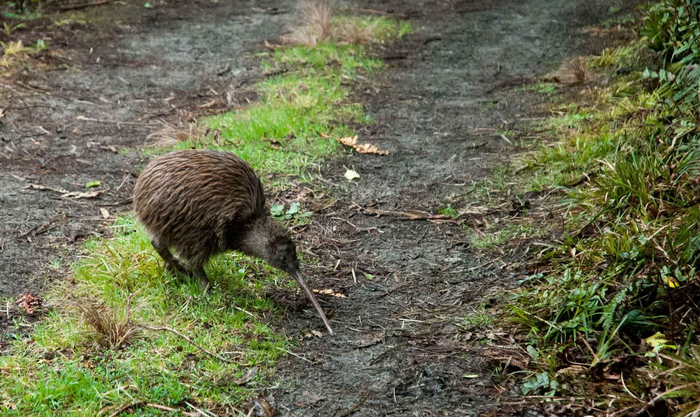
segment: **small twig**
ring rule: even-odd
[[[238,310],[247,314],[256,319],[259,319],[256,315],[242,308],[235,306],[233,307]]]
[[[121,206],[129,204],[133,202],[133,197],[129,197],[118,201],[114,203],[101,204],[101,206],[110,207],[114,207]]]
[[[623,387],[628,394],[632,397],[641,402],[645,402],[644,401],[632,393],[627,387],[624,380],[624,374],[622,371],[620,374]]]
[[[314,362],[308,359],[283,348],[277,347],[277,349],[291,355],[307,362],[313,364]]]
[[[185,400],[185,404],[186,404],[190,407],[196,411],[200,414],[206,416],[212,416],[216,417],[215,415],[211,413],[204,410],[202,410],[196,407],[190,403],[186,401]]]
[[[395,291],[400,289],[406,286],[411,284],[411,282],[406,282],[402,284],[390,290],[389,290],[384,293],[378,296],[374,298],[377,299],[387,296]]]
[[[142,123],[126,122],[106,120],[90,118],[82,116],[79,116],[75,118],[82,121],[94,122],[99,123],[104,123],[122,125],[143,126],[143,127],[152,126],[154,126]]]
[[[165,331],[170,332],[182,338],[191,344],[196,347],[210,356],[228,363],[236,363],[236,362],[220,356],[216,354],[209,351],[198,344],[185,335],[169,327],[165,326],[157,327],[153,327],[142,325],[138,325],[138,327],[148,330],[155,331]]]
[[[368,397],[368,394],[365,394],[357,404],[356,404],[351,408],[347,410],[337,412],[333,417],[346,417],[351,415],[361,407],[364,405]]]
[[[598,363],[600,360],[599,358],[593,350],[585,338],[580,335],[582,334],[579,334],[579,338],[585,345],[593,356],[594,358],[594,362],[590,365],[592,366]]]
[[[172,412],[180,414],[184,416],[191,417],[199,417],[202,415],[199,413],[195,413],[187,412],[173,408],[157,404],[149,403],[146,406],[164,411]]]
[[[121,414],[134,407],[136,407],[143,404],[145,402],[143,401],[137,401],[139,402],[135,402],[128,404],[127,404],[121,407],[111,414],[110,415],[109,417],[115,417]]]
[[[388,349],[384,352],[372,360],[370,361],[370,365],[373,365],[380,361],[383,358],[393,351],[404,347],[408,345],[408,342],[400,344]]]
[[[417,244],[421,242],[425,237],[427,234],[429,230],[429,228],[426,228],[424,232],[414,243]]]

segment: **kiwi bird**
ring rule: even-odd
[[[137,218],[150,235],[152,244],[165,263],[166,269],[172,272],[187,273],[198,278],[204,289],[209,283],[203,267],[211,256],[223,252],[236,251],[262,259],[271,265],[288,273],[299,283],[313,304],[331,335],[333,331],[316,298],[303,279],[294,243],[287,229],[270,216],[265,206],[266,201],[261,181],[249,164],[233,153],[207,150],[184,150],[169,153],[156,158],[149,163],[138,178],[134,192],[134,204]],[[184,262],[177,260],[171,250]]]

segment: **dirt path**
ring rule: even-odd
[[[280,2],[216,2],[200,1],[171,1],[166,7],[144,8],[141,1],[120,2],[86,10],[90,25],[70,24],[59,30],[50,29],[50,21],[29,23],[40,28],[28,32],[16,31],[17,36],[43,37],[51,47],[37,61],[50,65],[49,71],[33,70],[0,81],[0,106],[7,110],[0,126],[0,299],[40,292],[45,282],[63,276],[80,246],[76,244],[89,235],[107,233],[111,220],[104,220],[99,207],[106,208],[111,215],[131,209],[129,198],[139,169],[147,159],[133,149],[144,146],[147,136],[164,128],[163,121],[172,124],[185,123],[192,117],[245,104],[244,90],[257,76],[258,66],[251,54],[268,39],[277,39],[292,8]],[[95,199],[63,198],[59,191],[27,189],[31,184],[77,192],[105,191]],[[85,189],[90,181],[101,181],[100,188]],[[47,267],[56,259],[64,260],[53,269]]]
[[[413,415],[417,416],[510,414],[522,412],[523,405],[505,406],[511,395],[497,388],[478,345],[512,345],[507,334],[482,334],[464,325],[465,314],[490,301],[483,295],[495,288],[512,286],[518,277],[527,276],[526,268],[480,258],[479,251],[469,250],[469,233],[451,222],[419,217],[435,215],[439,207],[450,203],[458,209],[477,203],[468,192],[471,183],[483,180],[491,168],[504,164],[517,149],[500,135],[519,123],[539,96],[511,91],[494,98],[493,90],[556,68],[566,56],[581,48],[588,38],[580,29],[607,18],[611,1],[530,0],[520,1],[399,2],[366,6],[415,16],[420,32],[388,54],[390,66],[381,79],[378,91],[367,85],[362,94],[369,103],[377,122],[360,135],[392,153],[387,157],[355,157],[327,167],[323,173],[340,198],[312,228],[319,237],[311,251],[321,254],[326,285],[348,297],[325,300],[328,308],[335,308],[333,320],[338,336],[306,339],[299,349],[313,364],[288,356],[279,367],[283,379],[276,400],[293,415],[346,416]],[[347,190],[343,166],[353,166],[363,177]],[[395,212],[415,212],[420,219],[410,220]],[[291,333],[308,325],[309,321],[290,326]],[[501,352],[502,359],[519,356],[517,352]],[[332,268],[336,277],[327,278]],[[498,357],[498,348],[489,352]],[[365,280],[364,272],[374,276]]]

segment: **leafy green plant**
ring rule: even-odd
[[[301,211],[301,207],[299,202],[293,202],[286,211],[284,206],[279,204],[273,204],[271,207],[270,212],[273,217],[279,219],[290,220],[292,219],[299,220],[310,217],[314,213],[310,211]]]
[[[700,3],[696,0],[666,0],[651,6],[643,20],[642,39],[633,44],[605,52],[592,63],[608,72],[611,82],[583,117],[577,106],[569,106],[563,114],[544,123],[563,139],[539,151],[530,161],[532,190],[561,189],[562,214],[569,222],[561,241],[542,253],[539,260],[547,264],[546,272],[529,277],[514,294],[509,308],[513,319],[528,333],[530,343],[552,368],[560,366],[557,352],[567,349],[582,352],[579,361],[594,365],[626,355],[646,356],[649,369],[666,369],[659,377],[674,385],[658,397],[679,410],[695,410],[700,373],[696,373],[698,334],[692,324],[700,317],[697,270],[700,265],[700,198],[700,120],[697,87],[700,83],[699,55]],[[562,388],[547,383],[555,376],[549,369],[525,380],[524,391],[549,394]],[[645,401],[653,400],[643,388],[651,383],[638,375],[628,392]],[[677,356],[672,360],[669,351],[674,349]]]

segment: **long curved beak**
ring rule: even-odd
[[[330,335],[334,335],[334,333],[325,314],[313,293],[306,284],[302,277],[301,273],[297,271],[291,275],[296,279],[299,284],[304,290],[316,309],[330,334]]]

